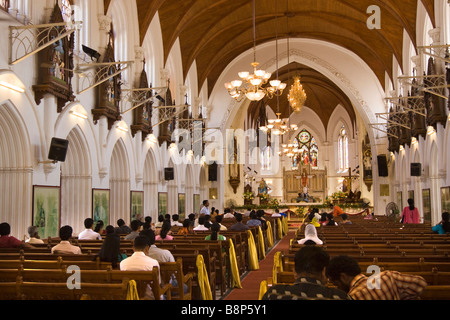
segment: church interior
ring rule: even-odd
[[[105,299],[130,297],[131,285],[106,262],[94,260],[104,241],[78,240],[88,218],[116,227],[119,219],[129,226],[150,216],[155,225],[161,216],[178,216],[181,223],[193,213],[198,218],[207,201],[207,215],[241,214],[246,224],[252,211],[263,212],[264,228],[252,226],[248,231],[221,231],[228,241],[204,241],[209,231],[180,236],[177,227],[171,230],[177,245],[158,240],[155,245],[173,252],[174,262],[161,262],[160,287],[157,272],[134,274],[140,294],[142,282],[151,282],[154,295],[170,300],[261,300],[263,293],[276,284],[295,282],[294,259],[313,208],[319,214],[334,212],[337,228],[317,227],[317,232],[331,258],[344,253],[356,258],[364,272],[371,265],[419,274],[429,283],[421,298],[450,300],[449,233],[437,236],[432,227],[445,224],[443,213],[450,211],[450,4],[449,0],[232,0],[0,0],[0,107],[0,222],[9,224],[10,232],[0,236],[0,299],[34,299],[38,299],[94,297]],[[86,262],[86,277],[107,279],[80,296],[67,289],[66,280],[61,281],[61,270]],[[65,225],[73,228],[71,243],[83,249],[81,257],[49,254],[52,247],[62,240],[60,232]],[[14,249],[1,246],[9,235],[25,243],[30,239],[29,228],[35,226],[44,244]],[[168,285],[167,272],[184,273],[188,294]],[[413,224],[404,219],[404,208],[416,207],[419,213]],[[121,238],[121,250],[130,257],[133,253],[133,242]],[[225,216],[221,224],[229,228],[236,220]],[[343,212],[354,224],[341,223]]]

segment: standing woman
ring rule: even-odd
[[[401,218],[401,223],[406,224],[420,224],[420,217],[418,209],[415,207],[413,199],[408,199],[408,202],[409,206],[404,208]]]

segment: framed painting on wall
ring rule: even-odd
[[[168,193],[159,193],[158,196],[158,215],[162,215],[165,216],[168,212]]]
[[[186,195],[184,194],[179,194],[178,197],[178,209],[179,221],[183,221],[185,219],[186,215]]]
[[[144,192],[138,191],[131,191],[131,219],[130,221],[136,220],[141,221],[143,221],[144,217]]]
[[[199,214],[200,212],[200,207],[201,203],[200,196],[199,194],[195,194],[194,197],[193,203],[194,207],[193,211],[195,211],[192,213]]]
[[[92,206],[92,216],[94,220],[95,224],[99,221],[103,221],[105,226],[110,225],[110,190],[97,189],[93,189]]]
[[[450,187],[443,187],[445,188],[441,188],[441,198],[442,212],[450,212]]]
[[[426,222],[430,222],[431,224],[431,202],[430,189],[424,189],[423,191],[422,189],[423,207],[424,221]]]
[[[60,187],[33,186],[33,226],[38,227],[39,234],[42,239],[50,237],[58,237],[60,225],[60,213],[61,209],[60,202]]]

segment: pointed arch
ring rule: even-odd
[[[83,220],[90,217],[92,197],[92,173],[91,162],[88,144],[80,127],[77,125],[72,129],[67,138],[70,146],[67,153],[66,162],[61,165],[61,225],[69,225],[73,227],[75,234],[80,232],[84,229]]]
[[[144,191],[144,212],[145,216],[151,216],[153,221],[156,221],[158,217],[158,187],[159,177],[156,159],[155,155],[152,149],[150,149],[147,154],[144,165],[143,183]]]
[[[19,112],[12,102],[8,101],[0,104],[0,182],[0,191],[1,197],[0,206],[1,222],[8,222],[11,226],[11,235],[21,239],[24,231],[32,224],[32,175],[33,171],[32,167],[31,146],[27,128]]]
[[[110,221],[107,223],[114,223],[119,219],[126,221],[130,221],[130,170],[129,172],[130,165],[125,144],[121,137],[116,143],[112,153],[110,164]]]

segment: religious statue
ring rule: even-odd
[[[268,186],[265,180],[263,178],[262,181],[261,180],[260,185],[258,189],[259,196],[266,195],[268,195]]]

